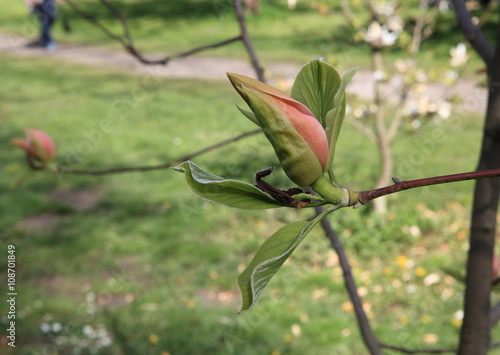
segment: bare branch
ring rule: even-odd
[[[363,339],[371,355],[382,355],[380,344],[372,330],[369,321],[363,308],[362,302],[357,290],[357,286],[353,277],[350,264],[346,253],[340,240],[327,219],[323,217],[321,224],[326,236],[329,240],[332,247],[337,254],[343,274],[345,286],[354,309],[359,328]],[[321,214],[323,210],[321,207],[315,207],[315,211],[317,215]]]
[[[100,0],[121,23],[123,32],[129,44],[133,44],[133,40],[130,33],[128,26],[128,25],[125,19],[114,5],[113,5],[107,0]]]
[[[206,50],[213,49],[241,40],[243,41],[249,54],[252,59],[252,64],[257,73],[259,80],[264,81],[263,71],[258,62],[257,57],[250,41],[242,11],[241,18],[238,14],[238,20],[242,31],[240,35],[214,43],[197,47],[186,51],[157,59],[151,59],[144,56],[135,46],[126,20],[114,5],[107,0],[100,0],[121,23],[123,34],[125,39],[114,33],[95,18],[79,7],[71,0],[66,0],[69,6],[77,13],[93,25],[97,27],[111,39],[120,43],[125,50],[140,62],[147,65],[167,65],[171,59],[187,57]],[[240,3],[238,0],[233,1]]]
[[[96,176],[107,175],[111,174],[122,173],[136,172],[156,170],[167,169],[172,167],[180,163],[194,158],[203,154],[222,147],[250,136],[261,132],[261,128],[255,130],[240,134],[236,136],[204,148],[163,164],[150,166],[123,167],[100,170],[78,170],[58,167],[54,173],[61,174],[85,175]]]
[[[212,44],[202,46],[194,48],[190,50],[178,54],[170,55],[169,59],[186,57],[197,53],[205,50],[212,49],[226,45],[237,41],[242,40],[242,39],[241,35],[238,35],[238,36]]]
[[[241,0],[233,0],[233,2],[237,18],[240,28],[240,36],[243,41],[251,60],[251,63],[256,73],[257,78],[262,82],[266,83],[263,69],[260,65],[258,60],[247,30],[246,23],[244,15],[243,6],[242,8]]]

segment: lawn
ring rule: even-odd
[[[301,64],[318,56],[324,57],[345,69],[350,67],[355,58],[356,65],[370,67],[369,48],[361,39],[354,40],[355,33],[337,1],[331,0],[318,1],[298,1],[294,11],[289,10],[285,0],[262,1],[260,15],[247,15],[249,32],[264,66],[271,61],[281,61]],[[112,4],[127,18],[131,34],[139,51],[158,53],[177,53],[199,46],[217,42],[239,35],[239,30],[230,0],[186,0],[182,1],[132,0],[113,0]],[[464,41],[451,10],[439,15],[433,35],[423,42],[421,52],[416,57],[424,68],[441,68],[449,59],[449,49]],[[62,42],[110,46],[116,48],[120,46],[72,10],[68,5],[60,6],[60,15],[54,31],[56,39]],[[0,30],[31,38],[36,36],[38,29],[36,18],[27,14],[27,10],[22,1],[0,3],[0,11],[3,16],[0,25]],[[96,0],[81,0],[74,3],[118,35],[123,36],[121,25],[106,7]],[[207,51],[203,55],[228,57],[246,59],[247,55],[241,43],[234,44]],[[407,29],[411,31],[418,2],[414,0],[405,3],[403,14],[407,22]],[[490,38],[494,38],[497,14],[494,10],[482,28]],[[400,49],[391,48],[383,51],[391,61],[405,53]],[[364,6],[357,6],[355,11],[358,19],[365,21],[368,15]],[[474,76],[474,71],[483,65],[480,60],[472,53],[473,66],[469,74]],[[64,32],[61,19],[66,19],[71,31]]]
[[[319,229],[312,232],[272,281],[253,310],[238,316],[239,297],[234,278],[251,259],[261,242],[286,222],[310,218],[312,212],[291,210],[249,211],[232,210],[200,200],[189,190],[182,175],[171,170],[92,177],[44,173],[28,174],[21,151],[7,144],[10,139],[21,136],[24,127],[37,127],[51,134],[58,146],[58,162],[70,169],[102,169],[110,167],[160,164],[255,127],[235,109],[240,101],[228,82],[161,79],[154,81],[120,72],[56,62],[50,59],[31,59],[2,56],[3,78],[0,92],[3,147],[0,151],[1,227],[0,249],[6,254],[8,244],[16,247],[17,327],[17,352],[5,345],[5,336],[0,337],[2,354],[21,354],[365,354],[343,283],[338,262]],[[386,343],[416,348],[455,346],[460,323],[456,316],[461,307],[463,284],[448,273],[463,275],[472,181],[399,193],[389,199],[389,223],[383,224],[367,207],[338,211],[331,218],[351,258],[353,270],[376,334]],[[418,135],[402,133],[396,143],[396,173],[404,179],[473,170],[478,155],[481,117],[465,113],[459,117],[426,125]],[[254,171],[277,164],[271,148],[262,136],[254,136],[194,159],[196,163],[212,173],[251,182]],[[377,157],[371,143],[347,123],[340,139],[336,159],[338,181],[358,190],[371,188],[376,177]],[[291,185],[279,170],[269,180],[285,189]],[[0,266],[1,280],[6,280],[6,262]],[[0,303],[0,314],[6,315],[7,305]],[[7,319],[2,317],[2,329],[6,329]],[[437,129],[445,133],[435,140]]]

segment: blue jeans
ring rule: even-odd
[[[53,24],[56,17],[57,11],[56,4],[55,0],[44,0],[40,5],[36,5],[35,11],[39,13],[41,26],[41,43],[45,46],[52,42],[51,32],[51,28]]]

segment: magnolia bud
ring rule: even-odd
[[[11,140],[11,144],[19,147],[25,151],[30,166],[36,169],[42,169],[52,161],[56,153],[55,145],[52,139],[43,131],[36,129],[25,129],[26,138],[18,138]]]
[[[323,175],[328,161],[329,147],[325,131],[321,124],[314,116],[308,107],[276,89],[257,80],[239,74],[227,73],[233,86],[247,103],[253,112],[242,112],[261,128],[273,147],[285,172],[291,180],[300,186],[309,186]]]

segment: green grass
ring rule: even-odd
[[[271,61],[283,61],[301,64],[320,55],[342,67],[349,67],[353,62],[364,67],[370,67],[368,46],[361,41],[354,40],[354,31],[342,11],[337,1],[321,1],[327,10],[323,15],[316,10],[319,2],[299,1],[295,11],[288,10],[285,0],[262,1],[261,15],[247,15],[248,28],[258,54],[264,65]],[[128,0],[116,0],[112,2],[127,19],[131,33],[139,50],[157,53],[177,53],[199,46],[221,41],[238,34],[239,30],[230,0],[186,0],[182,1]],[[458,28],[452,11],[439,14],[434,34],[423,42],[421,53],[417,56],[420,65],[427,69],[441,67],[449,58],[449,49],[464,40]],[[71,32],[64,32],[60,20],[55,27],[55,37],[62,42],[111,46],[116,49],[120,46],[101,31],[85,20],[67,6],[60,6],[60,18],[66,18],[70,24]],[[23,2],[0,3],[3,18],[0,24],[0,31],[14,33],[31,39],[38,33],[38,25],[35,17],[29,16]],[[93,0],[77,1],[78,6],[93,16],[118,35],[123,36],[121,25],[103,5]],[[241,42],[207,51],[201,55],[218,56],[246,59],[247,55]],[[414,1],[403,8],[403,16],[407,22],[407,30],[411,31],[418,2]],[[482,28],[493,41],[497,14],[495,10]],[[383,49],[390,63],[405,53],[400,49]],[[366,10],[362,5],[355,15],[368,26]],[[472,53],[473,64],[470,75],[484,64]]]
[[[27,173],[21,152],[6,143],[12,138],[21,136],[24,127],[36,127],[47,131],[58,144],[58,163],[78,170],[161,163],[253,128],[234,106],[240,101],[227,82],[163,79],[154,85],[144,86],[143,77],[114,71],[67,64],[41,58],[31,59],[2,56],[3,74],[0,97],[7,98],[1,108],[0,186],[1,192],[0,247],[5,256],[8,243],[16,246],[17,312],[17,354],[89,353],[106,354],[271,354],[365,354],[347,298],[336,258],[319,230],[314,230],[265,290],[255,308],[242,315],[235,315],[239,302],[235,278],[265,238],[287,222],[311,217],[310,211],[277,210],[248,212],[229,209],[200,200],[188,189],[182,175],[171,170],[92,177],[37,173],[17,187],[11,186]],[[370,213],[370,207],[336,212],[331,219],[348,252],[376,334],[385,342],[414,348],[455,346],[459,328],[453,324],[453,314],[461,308],[463,285],[442,271],[448,269],[463,273],[472,182],[468,182],[404,192],[390,197],[389,222],[385,225]],[[478,153],[482,118],[464,113],[463,117],[425,126],[419,135],[401,134],[395,146],[397,174],[404,179],[473,170]],[[250,138],[197,158],[196,163],[214,174],[250,181],[256,170],[278,164],[269,145],[262,136]],[[378,159],[371,143],[347,123],[336,151],[337,178],[342,183],[361,190],[373,187]],[[99,194],[98,203],[88,211],[50,198],[56,190],[77,191]],[[98,349],[99,339],[82,333],[87,326],[104,329],[112,340],[111,346]],[[290,187],[284,175],[279,171],[269,180],[278,185]],[[32,217],[56,218],[58,222],[36,227]],[[440,281],[429,287],[424,286],[424,276],[438,274]],[[42,332],[41,327],[60,323],[63,330]],[[428,334],[438,334],[437,344],[427,344]],[[6,264],[2,262],[0,272],[5,283]],[[13,354],[13,348],[2,346],[2,353]],[[0,303],[0,313],[5,314],[6,304]],[[445,132],[433,141],[439,128]],[[302,334],[291,332],[299,326]]]

